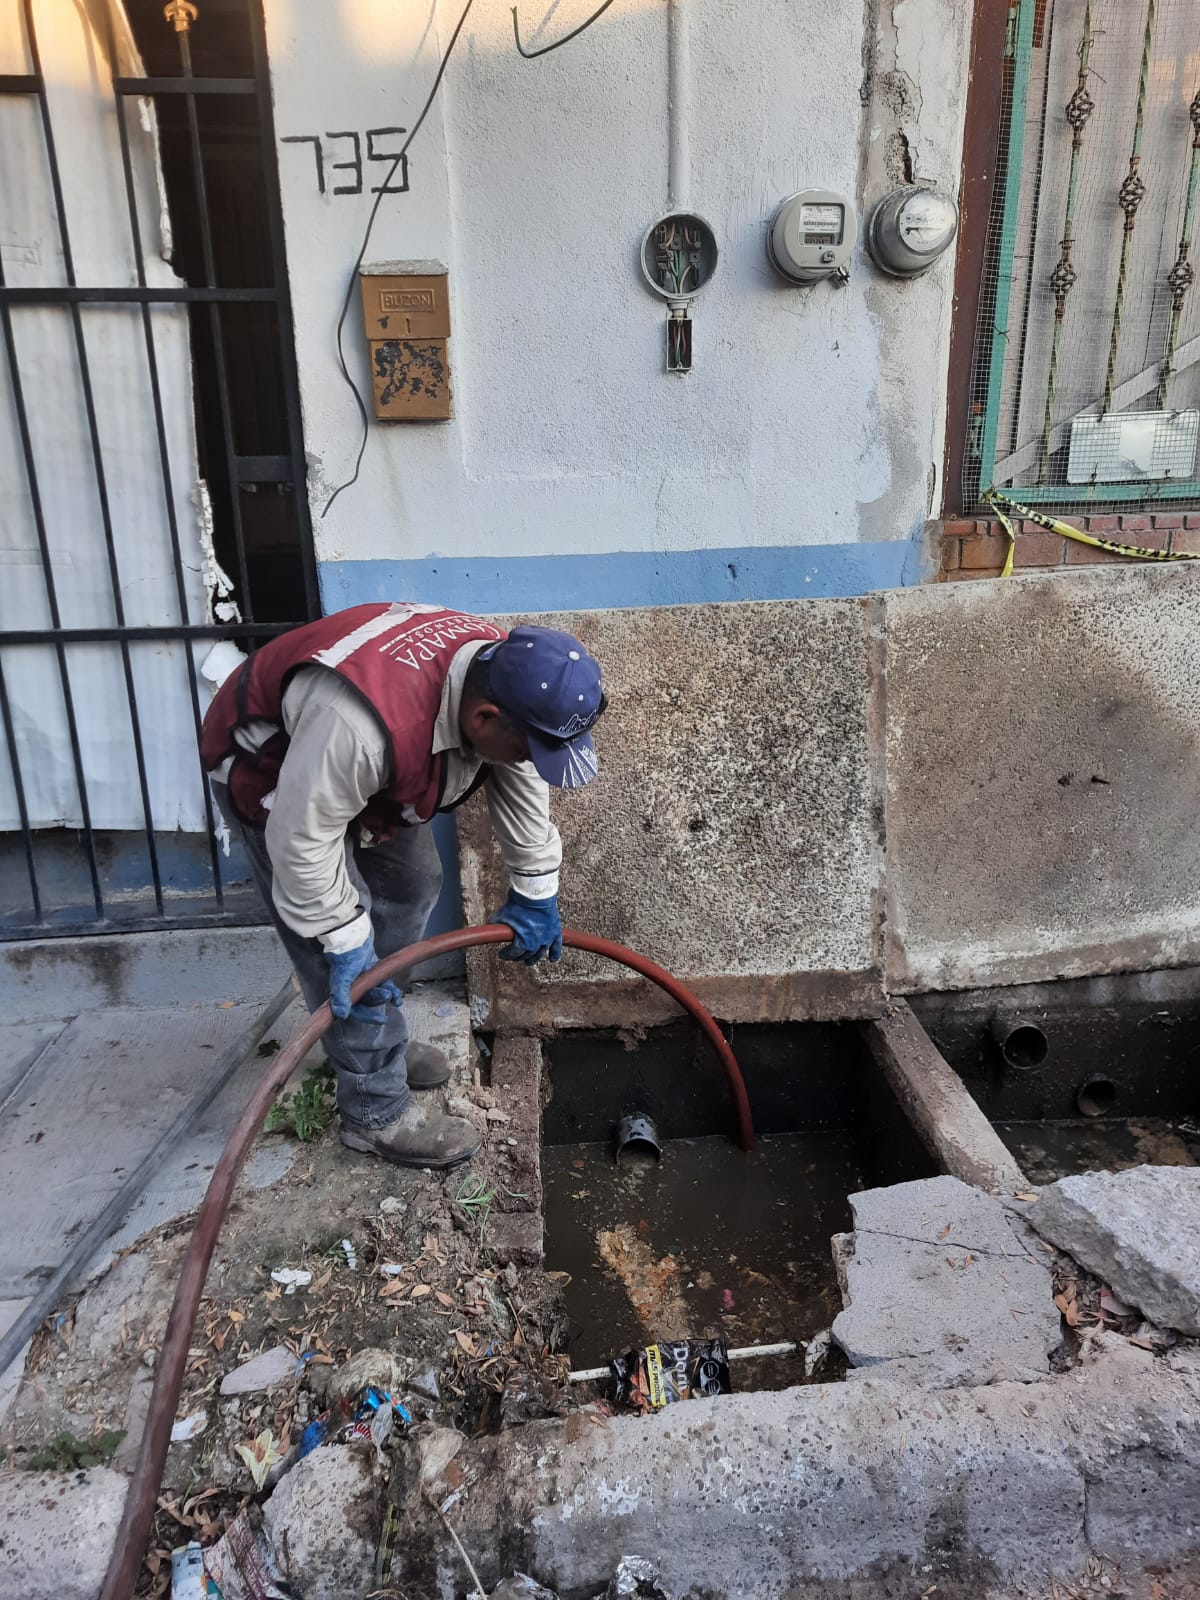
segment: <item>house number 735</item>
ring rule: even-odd
[[[401,127],[386,127],[367,130],[363,136],[356,131],[328,131],[323,134],[283,136],[280,142],[284,144],[312,144],[318,192],[323,196],[327,191],[326,170],[331,175],[344,172],[352,174],[352,181],[335,183],[329,191],[334,195],[360,195],[363,191],[364,167],[363,139],[367,163],[385,163],[383,181],[370,187],[370,193],[401,193],[409,190],[407,156],[401,159],[393,174],[385,170],[395,163],[399,148],[399,139],[407,130]],[[349,159],[327,160],[324,140],[330,157],[337,155]]]

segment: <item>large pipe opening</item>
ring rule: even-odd
[[[1042,1065],[1048,1053],[1048,1043],[1045,1033],[1038,1025],[1021,1019],[995,1017],[990,1026],[990,1034],[998,1049],[1005,1066],[1017,1071],[1030,1071]]]

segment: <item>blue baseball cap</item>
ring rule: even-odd
[[[590,731],[605,707],[599,664],[575,637],[563,632],[531,625],[514,627],[505,641],[489,651],[491,688],[499,705],[527,728],[531,760],[542,778],[552,786],[569,789],[586,786],[597,775],[598,761]]]

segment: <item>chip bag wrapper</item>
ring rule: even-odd
[[[617,1403],[642,1413],[656,1411],[678,1401],[730,1393],[732,1389],[726,1343],[721,1338],[658,1342],[614,1358],[610,1364],[616,1383]]]

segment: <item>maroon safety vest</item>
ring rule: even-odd
[[[433,733],[452,656],[472,641],[497,641],[506,637],[504,631],[478,617],[429,605],[376,603],[351,608],[294,629],[262,647],[223,683],[204,719],[200,751],[207,771],[234,757],[226,780],[235,809],[243,820],[264,827],[268,813],[262,802],[274,791],[289,741],[282,727],[282,702],[292,674],[302,666],[323,665],[352,686],[376,714],[388,742],[388,781],[360,818],[378,836],[385,837],[399,825],[428,820],[440,806],[445,782],[445,756],[432,753]],[[235,729],[257,719],[281,725],[280,731],[256,752],[245,751],[234,739]]]

